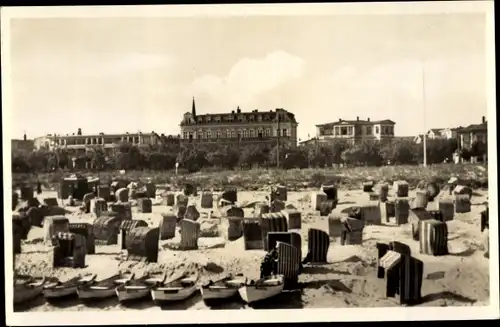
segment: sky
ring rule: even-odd
[[[481,121],[481,116],[487,116],[485,15],[477,13],[450,13],[446,14],[381,15],[269,16],[228,17],[60,18],[12,19],[10,27],[11,100],[13,115],[11,126],[12,138],[20,138],[25,131],[29,139],[49,133],[70,134],[81,128],[84,134],[95,133],[154,132],[179,135],[182,115],[189,110],[194,96],[198,113],[225,113],[240,107],[244,111],[283,108],[295,114],[298,124],[298,137],[303,140],[316,134],[315,125],[344,119],[390,119],[396,122],[395,135],[408,136],[419,134],[425,129],[463,126]]]

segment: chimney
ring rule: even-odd
[[[24,133],[23,138],[24,142],[25,141],[27,140],[27,136],[26,133]]]
[[[357,121],[359,121],[359,116],[357,116]]]
[[[484,124],[486,121],[486,117],[484,116],[482,116],[482,123]]]
[[[80,136],[82,135],[82,131],[81,128],[78,128],[77,135],[81,135]]]
[[[343,119],[339,118],[339,122],[343,121],[341,120]]]
[[[238,114],[241,113],[241,110],[239,106],[237,108],[237,112]]]
[[[368,116],[367,121],[370,122],[370,118]]]
[[[230,112],[233,114],[236,112],[233,110]]]

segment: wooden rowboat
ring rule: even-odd
[[[284,278],[281,274],[276,276],[272,276],[261,279],[255,282],[246,283],[238,290],[241,297],[246,303],[252,303],[270,298],[279,294],[283,291],[284,285]]]
[[[158,302],[161,301],[180,301],[184,300],[188,298],[195,293],[198,287],[199,276],[197,273],[191,274],[184,273],[176,278],[172,280],[168,280],[155,286],[151,290],[151,295],[153,300]]]
[[[43,287],[46,281],[45,277],[38,278],[24,275],[17,275],[14,281],[14,304],[18,304],[30,301],[35,298],[43,292]]]
[[[127,302],[136,300],[141,299],[147,297],[151,294],[151,288],[156,285],[160,284],[165,280],[166,276],[163,273],[162,277],[155,276],[150,274],[147,274],[138,279],[132,279],[123,284],[116,287],[115,291],[119,301],[122,302]]]
[[[84,285],[87,283],[92,283],[95,279],[97,275],[95,274],[89,274],[82,276],[77,276],[66,281],[62,282],[58,279],[54,279],[45,284],[43,288],[43,294],[46,299],[56,299],[66,297],[77,294],[77,287]]]
[[[117,286],[125,283],[133,278],[135,274],[129,273],[120,273],[99,281],[94,281],[77,287],[77,294],[81,300],[94,300],[108,298],[116,295],[115,289]]]
[[[215,281],[211,281],[201,287],[201,291],[202,297],[204,301],[216,300],[227,299],[237,295],[238,294],[238,290],[245,282],[245,281],[242,275],[238,275],[234,276],[230,275]]]

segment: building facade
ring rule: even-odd
[[[26,134],[25,134],[22,140],[16,139],[12,139],[11,142],[11,151],[23,151],[30,152],[34,151],[35,147],[35,143],[34,140],[31,140],[27,139]]]
[[[51,134],[44,136],[35,139],[35,148],[38,149],[44,148],[51,150],[58,148],[72,151],[76,153],[84,152],[88,149],[95,147],[101,147],[108,151],[118,148],[123,143],[127,143],[141,147],[155,146],[167,143],[179,143],[179,136],[171,136],[159,135],[155,132],[147,133],[140,133],[106,134],[102,133],[96,134],[82,135],[80,128],[76,134],[68,135],[61,135]]]
[[[356,120],[347,120],[339,119],[339,121],[325,124],[316,125],[317,134],[316,137],[319,142],[326,142],[336,140],[346,140],[353,143],[358,143],[367,140],[379,141],[392,140],[394,137],[394,132],[395,122],[388,120],[371,121],[369,117],[367,120],[360,120],[358,116]]]
[[[180,123],[181,133],[181,142],[185,143],[224,144],[236,145],[257,144],[277,144],[277,143],[297,146],[297,124],[294,114],[282,109],[271,110],[267,112],[255,110],[248,112],[243,112],[239,107],[229,113],[203,114],[196,114],[195,100],[193,98],[192,111],[185,113],[182,122]]]
[[[483,115],[481,124],[473,124],[466,127],[458,128],[457,131],[458,139],[458,143],[459,149],[466,148],[470,148],[474,142],[478,141],[483,143],[487,145],[488,137],[488,133],[487,135],[488,130],[486,118]]]

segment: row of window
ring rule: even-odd
[[[266,129],[248,129],[237,130],[233,129],[221,130],[216,130],[214,133],[210,130],[200,130],[196,132],[183,132],[183,139],[200,139],[223,138],[246,138],[267,137],[271,137],[271,128]],[[287,129],[276,129],[274,136],[281,136],[285,137],[289,136]]]
[[[226,116],[218,116],[214,117],[210,116],[200,116],[195,118],[196,123],[211,123],[232,122],[253,122],[272,121],[276,119],[276,116],[272,115],[258,115],[254,116],[254,115],[230,115]],[[280,115],[280,119],[283,120],[283,116]]]
[[[139,144],[139,137],[124,137],[120,138],[96,138],[74,139],[70,138],[66,139],[58,139],[55,144],[62,145],[96,145],[111,144],[123,142],[127,142],[133,144]]]
[[[330,135],[341,136],[354,135],[354,126],[336,126],[332,129],[322,129],[320,132],[321,135]],[[388,135],[394,135],[394,126],[375,126],[375,134]],[[364,126],[366,127],[358,131],[363,135],[373,135],[373,126]]]

